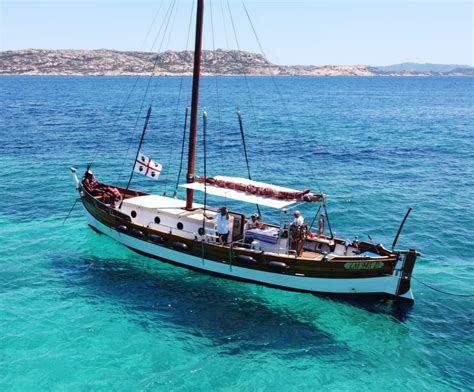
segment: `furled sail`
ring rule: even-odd
[[[180,185],[181,187],[205,192],[209,194],[249,203],[256,204],[278,209],[285,208],[293,204],[301,202],[314,202],[323,200],[323,195],[310,193],[309,189],[300,191],[267,183],[260,182],[244,178],[221,176],[213,177],[199,177],[197,181],[193,183]]]

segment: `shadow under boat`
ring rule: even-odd
[[[408,301],[396,299],[389,296],[386,298],[380,298],[379,294],[374,295],[370,294],[359,294],[355,297],[353,293],[348,294],[330,293],[307,293],[319,298],[323,298],[327,300],[349,305],[376,314],[382,314],[393,317],[397,321],[402,322],[406,321],[414,305],[413,301]],[[146,257],[149,255],[147,255],[135,250],[136,249],[128,248],[132,251]],[[92,226],[90,226],[97,234],[101,235],[103,234]],[[207,271],[205,276],[214,275],[212,272]],[[181,267],[189,270],[193,270],[193,268],[182,266]],[[224,276],[224,280],[233,280],[233,279]],[[165,263],[173,265],[175,263],[164,261]],[[260,284],[251,282],[253,284]],[[237,281],[240,279],[234,279]],[[259,285],[266,286],[264,284]],[[200,274],[199,270],[197,273]],[[274,288],[278,290],[275,286]]]
[[[284,357],[315,356],[349,355],[350,350],[345,344],[337,341],[328,333],[318,328],[314,322],[298,319],[294,312],[273,306],[260,297],[256,299],[230,285],[228,281],[214,282],[210,276],[172,271],[165,267],[150,266],[145,262],[130,262],[119,259],[108,259],[92,257],[64,258],[59,256],[52,259],[53,265],[70,285],[93,292],[95,296],[105,299],[111,299],[119,306],[123,306],[127,312],[126,317],[148,330],[158,330],[163,324],[178,328],[177,333],[191,334],[212,342],[222,354],[237,355],[242,352],[271,350],[274,354]]]
[[[392,299],[374,299],[374,296],[361,294],[356,297],[350,294],[313,294],[314,296],[338,303],[349,305],[375,314],[383,314],[391,317],[399,322],[405,322],[408,318],[414,305],[414,303],[410,301],[400,301]]]

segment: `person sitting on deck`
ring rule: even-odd
[[[103,189],[100,184],[96,179],[92,171],[91,170],[87,170],[84,177],[83,184],[85,188],[90,194],[94,196],[98,196],[102,194],[103,193]]]
[[[103,196],[103,201],[105,204],[109,204],[113,209],[115,207],[115,203],[119,201],[120,200],[122,196],[120,192],[119,192],[117,188],[109,186],[107,186],[104,191]]]
[[[83,181],[83,184],[85,188],[91,195],[96,197],[104,203],[114,207],[115,203],[116,202],[121,199],[121,195],[117,188],[109,186],[105,186],[99,183],[96,179],[92,171],[88,169],[85,174],[85,177]]]
[[[255,214],[252,214],[250,219],[246,222],[244,230],[245,230],[245,233],[249,230],[262,228],[262,224],[259,221],[260,217],[257,213],[253,213]],[[252,237],[245,235],[245,240],[243,240],[247,243],[251,243],[253,239]]]
[[[261,223],[259,221],[260,217],[257,213],[253,213],[255,214],[252,214],[250,219],[246,221],[245,228],[246,232],[248,230],[259,228],[261,227]]]

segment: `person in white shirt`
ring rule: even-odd
[[[301,256],[303,249],[304,242],[307,235],[307,227],[304,223],[304,218],[298,210],[294,212],[294,219],[290,226],[290,235],[291,241],[290,245],[291,249],[296,250],[297,256]]]
[[[248,220],[245,225],[245,231],[258,228],[261,226],[259,220],[260,216],[256,213],[251,215],[251,219]]]
[[[302,226],[304,223],[304,218],[301,214],[300,211],[296,210],[294,213],[294,219],[291,225],[296,226]]]
[[[244,241],[247,243],[251,243],[253,239],[250,235],[248,237],[245,233],[249,230],[260,228],[262,227],[261,223],[259,221],[260,216],[256,213],[252,214],[250,219],[246,222],[244,229],[245,229],[244,236]]]
[[[214,215],[214,219],[216,220],[216,230],[219,238],[218,238],[221,243],[226,244],[228,243],[229,227],[229,216],[228,211],[226,207],[221,207],[218,213]]]

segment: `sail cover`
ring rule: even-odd
[[[294,195],[303,193],[292,189],[242,178],[222,176],[216,176],[212,178],[212,184],[209,178],[205,181],[201,178],[196,182],[188,184],[181,184],[180,187],[191,189],[226,198],[269,207],[277,209],[281,209],[286,208],[296,203],[306,201],[302,197],[299,199],[292,199],[288,197],[284,199],[253,193],[243,189],[247,187],[252,190],[257,189],[268,190],[267,193],[278,194]],[[305,195],[316,197],[306,192]],[[230,189],[236,187],[237,184],[239,189]]]

